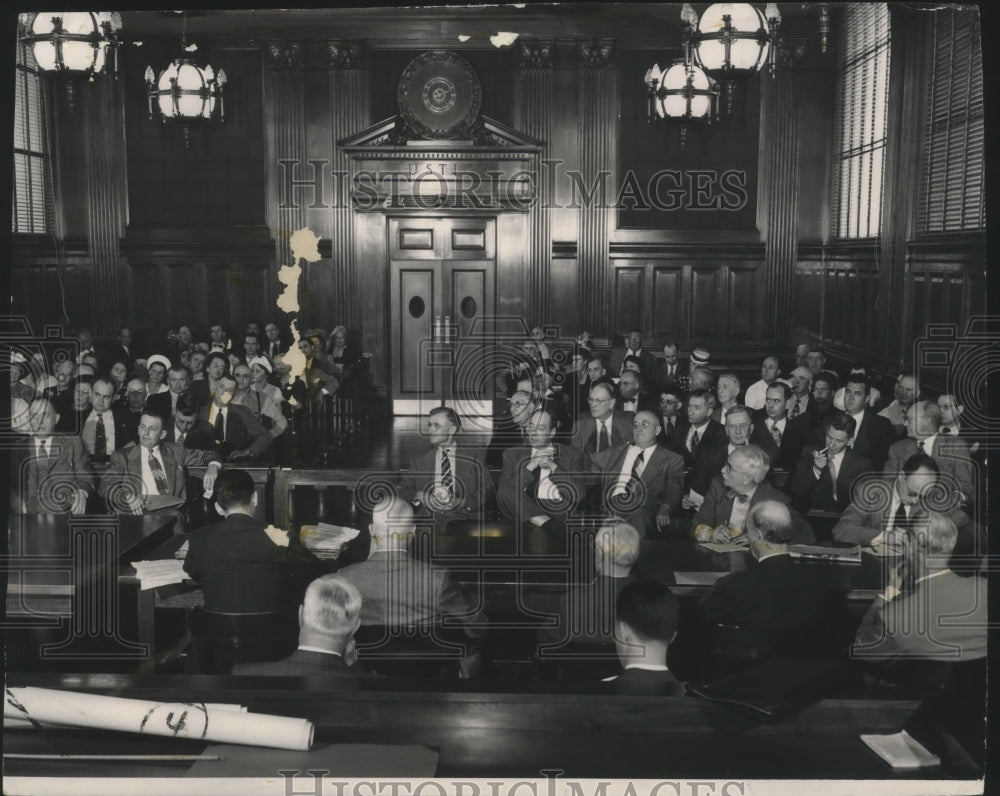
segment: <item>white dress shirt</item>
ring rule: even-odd
[[[613,492],[612,497],[624,494],[628,485],[631,480],[633,471],[633,467],[640,453],[644,452],[643,461],[635,468],[637,476],[641,476],[645,469],[649,459],[655,449],[655,445],[644,449],[634,445],[629,445]]]

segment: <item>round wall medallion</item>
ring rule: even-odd
[[[466,59],[450,51],[429,51],[417,57],[404,70],[398,83],[398,102],[401,115],[411,130],[420,137],[431,139],[450,139],[468,137],[479,116],[482,102],[481,86],[477,75]]]

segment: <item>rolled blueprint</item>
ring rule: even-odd
[[[200,703],[166,703],[31,687],[5,688],[4,716],[33,720],[43,724],[50,723],[226,743],[305,751],[311,748],[315,725],[305,719],[241,712]]]

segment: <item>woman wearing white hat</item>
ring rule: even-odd
[[[271,362],[264,356],[252,357],[248,362],[251,370],[251,389],[271,399],[276,405],[280,406],[284,399],[280,388],[267,382],[273,370]]]
[[[166,357],[156,353],[148,358],[146,364],[148,375],[146,386],[147,396],[168,391],[169,388],[165,380],[166,372],[171,368],[171,361]]]

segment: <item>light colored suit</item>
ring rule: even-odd
[[[624,514],[624,519],[648,537],[657,536],[656,515],[661,506],[667,506],[673,514],[677,511],[682,497],[684,476],[684,461],[682,456],[658,445],[654,445],[644,451],[647,459],[640,479],[645,489],[645,497],[641,505]],[[630,445],[623,444],[595,454],[592,459],[595,467],[600,471],[602,492],[606,509],[614,512],[613,498],[609,498],[621,473]]]
[[[12,458],[11,479],[11,510],[16,513],[68,513],[77,489],[91,496],[95,493],[95,479],[89,463],[89,457],[79,436],[61,435],[56,434],[51,436],[51,446],[47,446],[47,455],[40,458],[36,455],[36,441],[31,437],[19,439]]]
[[[950,490],[956,487],[961,491],[966,501],[974,501],[976,494],[975,469],[969,453],[969,448],[966,442],[957,437],[939,435],[935,437],[931,455],[937,464],[942,475],[955,482],[945,486]],[[884,470],[884,475],[894,477],[902,471],[905,461],[918,451],[917,441],[910,437],[893,443],[890,447]]]
[[[221,461],[216,453],[209,451],[203,451],[180,447],[175,443],[164,440],[159,443],[159,450],[163,465],[169,495],[186,499],[186,480],[185,467],[201,466]],[[147,450],[138,444],[129,448],[116,451],[112,454],[107,469],[101,479],[98,493],[107,500],[115,491],[130,482],[141,491],[142,477],[142,468],[141,455],[148,455]]]

